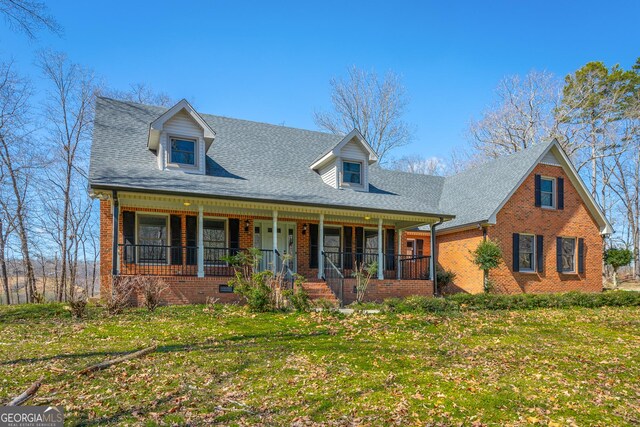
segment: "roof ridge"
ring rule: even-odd
[[[249,123],[264,125],[277,128],[281,128],[294,130],[312,133],[339,138],[344,138],[345,135],[337,134],[315,130],[297,127],[281,125],[259,121],[214,114],[201,112],[200,110],[196,110],[202,117],[206,116]],[[166,111],[172,107],[167,107],[123,100],[106,96],[99,96],[96,98],[108,100],[120,103],[127,104],[134,106],[139,106],[163,109]]]

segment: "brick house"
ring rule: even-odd
[[[575,289],[594,291],[601,289],[601,235],[610,233],[610,226],[587,192],[561,148],[555,143],[537,147],[448,178],[409,174],[380,168],[376,154],[357,130],[342,136],[209,115],[201,115],[184,99],[169,109],[99,98],[97,102],[89,179],[91,195],[100,200],[101,292],[109,292],[112,278],[130,275],[159,275],[171,286],[164,296],[168,303],[196,303],[211,297],[224,301],[237,301],[237,296],[227,284],[233,269],[223,260],[227,256],[254,246],[262,252],[259,269],[275,269],[303,275],[311,297],[325,297],[347,303],[355,298],[351,275],[355,264],[377,262],[377,274],[370,287],[367,298],[377,301],[391,296],[434,295],[434,273],[436,263],[457,273],[456,289],[477,293],[482,285],[480,274],[468,259],[468,250],[486,236],[497,239],[504,248],[507,264],[491,277],[502,292],[536,292]],[[554,273],[553,239],[559,239],[557,263],[563,263],[562,272]],[[519,263],[510,262],[512,242]]]

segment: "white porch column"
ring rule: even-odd
[[[400,262],[402,258],[402,249],[403,251],[402,242],[402,232],[403,230],[397,227],[396,231],[397,239],[398,239],[397,246],[397,256],[396,265],[397,279],[400,280],[402,276],[401,277],[401,273],[402,263]]]
[[[378,236],[377,234],[378,242],[378,279],[382,280],[384,278],[383,273],[384,273],[383,256],[383,235],[382,237],[383,227],[382,229],[383,220],[380,218],[378,221]]]
[[[324,258],[323,254],[324,248],[324,214],[320,214],[319,220],[319,224],[318,233],[319,233],[318,240],[318,278],[322,278],[324,271]]]
[[[278,229],[278,211],[274,210],[272,214],[273,222],[272,245],[273,243],[273,265],[272,267],[274,274],[277,273],[278,269],[277,263],[278,259],[277,255],[278,237],[277,231]]]
[[[203,233],[203,206],[199,204],[198,209],[198,219],[197,242],[197,263],[198,271],[197,273],[198,277],[204,277],[204,256]]]

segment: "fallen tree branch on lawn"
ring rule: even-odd
[[[30,399],[38,390],[41,387],[43,378],[40,379],[33,383],[28,389],[12,400],[6,406],[19,406],[23,403]]]
[[[138,358],[153,352],[157,349],[156,345],[134,352],[118,358],[96,364],[88,367],[80,371],[79,374],[82,375],[107,368],[115,364],[119,363],[136,358]]]

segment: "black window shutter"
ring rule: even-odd
[[[356,227],[355,229],[356,243],[356,262],[361,263],[363,262],[364,244],[364,231],[363,227]]]
[[[135,212],[129,211],[122,211],[123,229],[123,237],[125,246],[123,256],[123,261],[126,263],[135,263],[135,249],[129,245],[135,245]]]
[[[424,252],[424,240],[422,239],[416,239],[416,248],[417,256],[423,256]]]
[[[385,268],[388,270],[395,270],[395,229],[386,229],[386,263]]]
[[[236,254],[238,249],[240,249],[240,220],[236,218],[229,218],[229,247],[231,250],[231,254],[234,255]]]
[[[514,273],[515,272],[519,272],[519,234],[517,233],[513,233],[513,261],[512,265]]]
[[[186,265],[197,265],[197,216],[186,216],[186,236],[187,254]]]
[[[344,268],[349,269],[353,268],[353,261],[352,257],[353,249],[353,228],[349,226],[345,226],[343,230],[343,249],[345,254],[344,257]]]
[[[542,235],[537,235],[536,238],[536,253],[537,271],[539,272],[543,272],[544,270],[544,261],[543,240],[544,240]]]
[[[562,238],[557,236],[556,241],[556,254],[557,270],[558,272],[562,272]]]
[[[559,177],[558,179],[557,177],[557,207],[560,211],[564,209],[564,179]]]
[[[539,175],[535,175],[535,206],[537,207],[541,207],[541,176]]]
[[[583,274],[584,272],[584,249],[585,251],[584,243],[584,239],[580,238],[579,240],[578,238],[578,273]]]
[[[309,261],[309,268],[318,268],[318,246],[319,228],[318,224],[309,224],[309,240],[310,244],[309,255],[310,256]]]
[[[182,265],[182,221],[181,216],[177,215],[170,215],[170,223],[171,249],[170,247],[171,263],[173,265]]]

